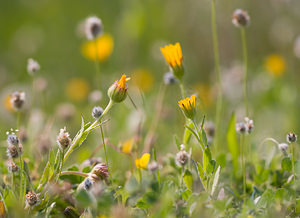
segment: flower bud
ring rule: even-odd
[[[35,59],[30,58],[29,60],[28,58],[27,71],[31,76],[35,75],[33,74],[40,70],[40,66],[37,61],[33,60]]]
[[[19,157],[19,152],[17,146],[9,145],[7,148],[7,156],[10,158],[15,158]]]
[[[288,143],[292,143],[297,141],[297,135],[291,132],[292,133],[288,133],[286,137],[286,139]]]
[[[127,96],[127,92],[128,88],[126,84],[126,80],[127,81],[131,78],[126,78],[126,75],[122,75],[121,79],[114,82],[108,90],[108,95],[113,102],[118,103],[119,103],[125,100]]]
[[[30,206],[33,206],[37,204],[39,200],[38,195],[33,192],[29,191],[31,192],[27,192],[29,193],[25,195],[26,204]]]
[[[107,163],[99,163],[95,165],[90,174],[94,174],[96,175],[103,180],[106,180],[107,179],[109,175],[108,168],[106,164]]]
[[[98,119],[100,118],[103,113],[103,111],[102,107],[98,106],[95,106],[92,111],[92,114],[93,118]]]
[[[182,110],[185,116],[190,119],[194,119],[195,113],[196,115],[195,102],[195,95],[192,95],[190,98],[188,97],[185,99],[178,101],[178,104],[179,106]]]
[[[237,27],[245,27],[249,25],[250,23],[250,18],[247,12],[243,10],[239,9],[236,9],[233,14],[232,21],[233,24]]]
[[[92,40],[96,38],[101,35],[103,31],[103,27],[101,19],[95,16],[94,16],[86,19],[85,24],[85,32],[87,39]]]
[[[21,110],[25,102],[25,94],[24,92],[20,92],[16,91],[12,93],[10,97],[10,102],[14,109],[17,110]]]
[[[57,137],[57,142],[60,148],[63,150],[69,147],[70,146],[72,141],[68,132],[66,132],[66,127],[62,128],[64,129],[60,129],[60,132],[58,136]]]

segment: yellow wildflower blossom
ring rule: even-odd
[[[154,78],[152,73],[145,69],[139,69],[132,73],[132,75],[133,81],[132,81],[134,85],[138,87],[141,91],[146,92],[150,91],[153,87],[154,83]]]
[[[148,153],[144,153],[146,154],[143,154],[141,158],[135,160],[135,164],[138,169],[147,169],[147,166],[150,159],[150,154]]]
[[[171,44],[164,47],[165,48],[160,48],[163,55],[166,61],[172,69],[174,74],[180,81],[184,73],[183,64],[182,66],[183,62],[182,50],[180,45],[178,42],[174,45]]]
[[[196,112],[195,107],[195,95],[192,95],[190,98],[188,97],[182,100],[178,101],[178,104],[182,110],[184,114],[187,118],[192,119],[194,118]]]
[[[130,139],[126,140],[123,144],[121,148],[121,151],[126,154],[130,154],[133,146],[134,141],[133,139]]]
[[[108,59],[112,53],[114,46],[114,42],[112,36],[108,34],[104,34],[95,40],[97,41],[89,41],[85,42],[82,46],[82,53],[85,58],[95,61],[96,60],[102,62]]]
[[[77,101],[81,101],[87,98],[90,88],[90,87],[87,81],[81,78],[72,78],[68,83],[65,91],[67,96],[72,100]]]
[[[281,76],[284,72],[286,69],[286,63],[285,58],[278,54],[272,54],[268,56],[265,61],[265,67],[268,72],[269,73],[274,76]]]

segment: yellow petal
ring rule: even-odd
[[[146,169],[149,161],[150,159],[150,154],[148,153],[147,153],[143,154],[143,155],[140,159],[139,163],[141,168]]]

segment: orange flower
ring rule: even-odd
[[[192,119],[194,118],[196,112],[195,107],[195,95],[192,95],[190,98],[188,97],[182,100],[178,101],[178,104],[182,110],[184,114],[187,118]]]
[[[148,165],[150,158],[150,154],[148,153],[144,153],[146,154],[143,154],[141,158],[135,160],[135,164],[138,169],[147,169],[147,165]]]
[[[128,88],[126,84],[126,81],[130,80],[130,78],[126,78],[126,75],[122,75],[121,79],[114,82],[114,83],[108,90],[108,95],[112,101],[116,102],[117,103],[121,102],[126,99],[127,95],[127,92]]]

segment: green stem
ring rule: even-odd
[[[107,155],[106,146],[104,135],[103,128],[101,124],[100,128],[102,140],[103,145],[104,149],[106,163],[110,177],[111,177],[110,167],[109,167]]]
[[[211,15],[211,22],[212,28],[213,42],[214,56],[215,64],[217,79],[218,91],[218,95],[216,109],[216,147],[218,147],[220,143],[220,129],[221,129],[220,125],[222,109],[222,90],[221,75],[220,64],[219,55],[217,27],[216,20],[216,5],[215,0],[212,0]]]
[[[90,174],[81,172],[75,171],[62,171],[60,175],[60,176],[67,175],[75,175],[83,177],[85,177],[85,178],[89,176],[89,175]]]
[[[160,181],[159,167],[157,170],[157,178],[159,187],[160,187],[160,183],[161,179]],[[154,147],[153,149],[153,156],[155,161],[157,162],[156,151]]]
[[[20,111],[17,111],[17,127],[16,125],[17,129],[18,131],[20,127],[21,113]]]
[[[20,188],[19,186],[20,190],[19,195],[21,201],[21,205],[23,208],[23,204],[24,202],[22,201],[23,197],[22,194],[23,196],[23,187],[24,189],[23,182],[23,161],[22,154],[20,154]]]
[[[139,181],[140,185],[142,181],[142,175],[141,170],[142,169],[138,168]]]
[[[246,193],[246,177],[245,164],[244,143],[244,135],[241,135],[240,138],[240,150],[242,169],[243,185],[243,197],[245,197]]]
[[[179,84],[181,92],[181,93],[183,100],[186,96],[185,88],[183,83],[182,80],[179,80]]]
[[[57,182],[61,174],[64,162],[64,156],[65,150],[63,150],[61,156],[61,162],[58,174],[57,180]]]
[[[205,152],[205,147],[207,146],[203,144],[205,143],[203,143],[201,135],[196,122],[194,121],[196,120],[191,120],[193,124],[195,129],[196,129],[196,133],[197,135],[198,141],[201,147],[203,152]]]
[[[245,108],[247,118],[249,116],[248,105],[248,90],[247,85],[248,67],[248,61],[247,50],[246,33],[245,27],[242,27],[241,30],[241,35],[242,43],[243,53],[244,69],[244,73],[243,88],[244,96]]]
[[[291,146],[292,161],[292,170],[294,183],[295,185],[296,180],[295,167],[295,163],[294,165],[295,159],[294,144],[295,143],[291,143],[290,147]]]

